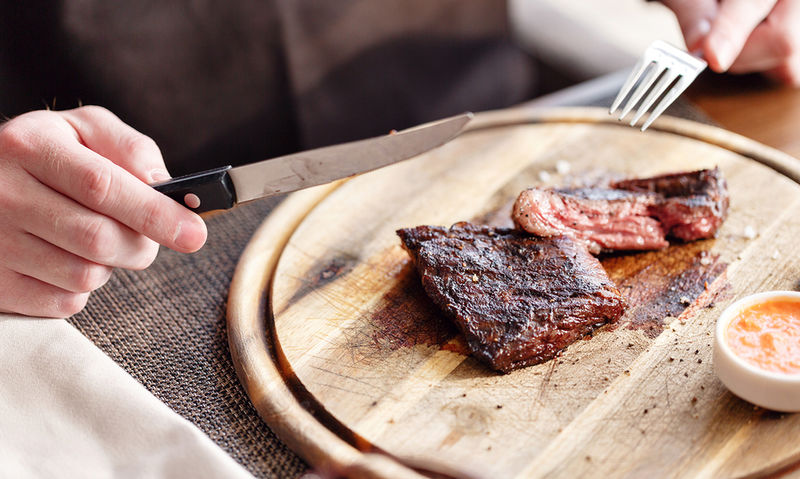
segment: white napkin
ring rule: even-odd
[[[65,477],[98,478],[110,477],[185,478],[248,478],[253,477],[192,424],[171,410],[150,393],[65,320],[34,319],[0,314],[0,478],[48,478]]]

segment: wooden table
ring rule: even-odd
[[[687,92],[686,97],[722,127],[783,151],[800,159],[800,89],[776,84],[758,75],[734,76],[708,74],[704,76]]]

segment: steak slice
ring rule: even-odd
[[[643,250],[658,249],[668,246],[664,231],[659,221],[650,215],[650,208],[660,200],[656,194],[637,193],[615,189],[597,188],[569,189],[531,188],[520,193],[513,207],[512,218],[520,229],[539,236],[548,237],[559,235],[569,236],[583,243],[591,253],[597,254],[605,250]]]
[[[590,255],[583,245],[568,237],[534,237],[511,229],[498,229],[459,222],[450,228],[426,226],[397,230],[405,247],[414,259],[426,293],[455,323],[462,333],[472,354],[497,370],[505,372],[551,359],[561,350],[605,323],[616,321],[623,313],[625,305],[620,293],[608,277],[597,259]]]
[[[659,249],[668,246],[667,237],[687,241],[712,237],[726,217],[729,202],[726,184],[718,168],[693,172],[668,174],[649,178],[627,180],[613,183],[607,188],[554,189],[550,188],[533,188],[523,191],[516,200],[512,213],[515,224],[523,230],[541,236],[567,235],[582,241],[592,253],[614,250],[640,250]]]
[[[649,178],[624,180],[611,184],[613,188],[636,192],[655,193],[664,198],[651,208],[651,213],[660,223],[669,236],[686,241],[713,237],[727,215],[729,204],[729,198],[726,182],[717,166],[716,168],[689,172],[668,174]]]

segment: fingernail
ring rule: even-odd
[[[705,19],[701,19],[695,26],[686,33],[685,38],[687,48],[690,50],[696,49],[697,45],[711,30],[711,24],[709,20]]]
[[[170,174],[164,169],[158,168],[151,170],[149,174],[151,183],[165,181],[171,178]]]
[[[204,240],[206,227],[202,219],[198,215],[193,219],[180,222],[177,227],[174,240],[176,245],[179,248],[186,251],[194,251],[198,249],[202,246]]]

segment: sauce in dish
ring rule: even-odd
[[[776,299],[752,305],[741,310],[730,323],[727,329],[727,343],[734,354],[749,363],[763,370],[767,371],[790,374],[800,374],[800,302],[775,298]]]

